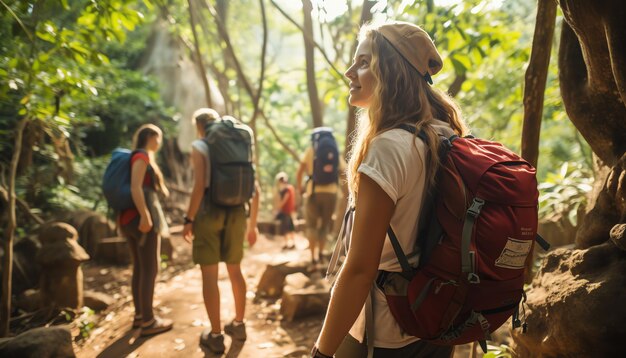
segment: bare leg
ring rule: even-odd
[[[246,283],[241,270],[240,264],[226,264],[227,268],[232,287],[235,305],[235,320],[240,322],[243,321],[245,313],[246,297]]]
[[[203,297],[206,309],[211,325],[211,333],[221,333],[220,302],[220,296],[218,284],[218,264],[213,265],[206,265],[200,266],[202,274],[203,292]]]

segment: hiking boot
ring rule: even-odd
[[[165,319],[155,316],[150,322],[142,324],[141,329],[141,336],[148,336],[157,334],[165,332],[170,330],[173,326],[173,322],[169,319]]]
[[[200,337],[200,345],[205,347],[213,353],[217,354],[221,354],[225,352],[224,337],[222,333],[216,336],[212,334],[210,329],[205,329],[202,333]]]
[[[247,339],[246,328],[245,330],[245,325],[242,321],[240,324],[236,324],[234,320],[232,322],[225,325],[224,328],[224,332],[230,336],[235,340],[245,341]]]

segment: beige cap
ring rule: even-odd
[[[401,55],[406,60],[421,74],[422,74],[429,83],[433,83],[429,76],[435,74],[441,70],[443,63],[441,58],[430,36],[421,28],[413,24],[405,22],[391,22],[378,27],[378,30],[384,37]]]
[[[275,176],[275,180],[278,181],[286,182],[288,181],[288,177],[287,173],[283,172],[280,172]]]
[[[204,118],[205,122],[207,122],[221,118],[220,117],[218,113],[218,112],[213,109],[209,108],[198,108],[192,115],[192,123],[196,123],[197,118]]]

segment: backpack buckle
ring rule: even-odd
[[[467,211],[468,214],[475,218],[478,217],[485,202],[482,198],[475,197],[470,207]]]
[[[480,283],[480,279],[478,275],[472,272],[470,274],[469,272],[467,279],[469,283],[474,284],[478,284]]]

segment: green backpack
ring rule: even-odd
[[[205,136],[204,141],[208,144],[211,169],[210,185],[204,196],[216,205],[230,207],[243,205],[251,199],[255,189],[255,172],[253,164],[253,137],[252,130],[246,125],[238,122],[234,117],[225,116],[215,121],[209,122],[205,128]]]

